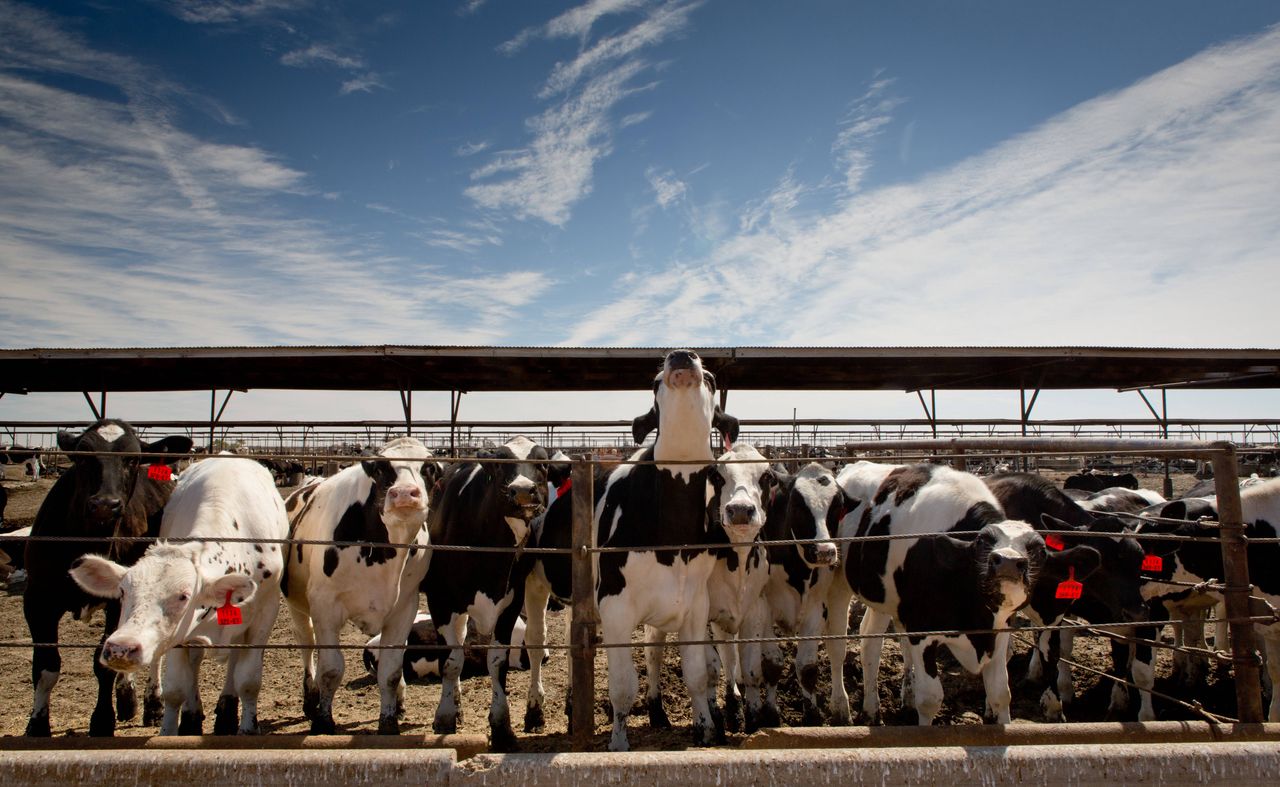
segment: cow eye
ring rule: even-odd
[[[183,592],[178,595],[178,601],[181,603],[185,603],[190,600],[190,594],[187,592]]]
[[[818,482],[820,485],[825,487],[831,485],[831,479],[825,476],[821,476],[818,478]]]

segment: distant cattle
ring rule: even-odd
[[[1028,523],[1007,519],[983,481],[945,466],[917,465],[892,468],[875,491],[846,485],[845,492],[860,502],[856,536],[921,535],[918,539],[881,540],[851,543],[845,571],[850,587],[868,605],[861,631],[863,635],[884,633],[891,622],[906,636],[905,660],[913,685],[913,703],[921,725],[930,725],[942,705],[942,688],[935,659],[940,645],[945,645],[967,671],[983,673],[989,716],[1002,724],[1010,721],[1010,693],[1007,674],[1008,633],[934,634],[945,630],[975,632],[1008,627],[1014,613],[1028,604],[1041,573],[1084,580],[1100,562],[1096,550],[1083,546],[1047,553],[1044,540]],[[864,711],[872,721],[879,719],[878,666],[880,648],[868,648],[869,640],[863,643]]]
[[[32,672],[35,699],[26,732],[27,736],[50,736],[49,699],[60,675],[61,659],[56,646],[59,621],[68,611],[80,620],[105,605],[104,641],[115,631],[120,615],[120,603],[85,593],[71,578],[67,569],[84,554],[104,551],[119,564],[130,565],[145,551],[147,543],[117,540],[112,537],[154,536],[159,532],[163,509],[175,485],[159,472],[154,479],[148,468],[161,465],[145,455],[185,455],[191,446],[191,439],[175,435],[150,444],[142,441],[128,423],[115,419],[102,419],[75,436],[60,431],[57,442],[63,450],[98,454],[72,456],[72,468],[56,481],[42,503],[32,528],[32,536],[80,536],[84,541],[62,542],[31,541],[25,555],[28,581],[23,601],[24,613],[33,643]],[[88,728],[92,736],[114,735],[116,720],[132,719],[136,711],[136,698],[131,680],[117,680],[117,674],[99,662],[101,646],[95,654],[94,671],[98,681],[98,698]],[[112,703],[112,687],[116,685],[116,709]]]
[[[283,587],[298,642],[302,645],[304,713],[311,722],[311,734],[334,734],[332,703],[346,664],[337,646],[341,627],[349,620],[368,636],[379,634],[385,644],[402,646],[406,641],[418,607],[418,587],[430,561],[425,523],[430,493],[441,470],[423,444],[415,438],[403,437],[388,442],[374,454],[324,480],[298,489],[286,501],[293,539],[350,542],[343,545],[295,545],[286,560]],[[379,734],[397,734],[403,706],[403,679],[400,654],[381,662],[377,678],[380,695]],[[414,544],[407,548],[383,544]]]
[[[657,430],[656,442],[613,470],[595,507],[594,525],[600,547],[627,547],[627,551],[599,554],[596,594],[604,643],[628,643],[636,626],[650,626],[660,632],[677,632],[681,640],[705,640],[708,621],[708,581],[715,564],[715,554],[705,549],[654,549],[706,544],[711,537],[707,505],[713,456],[708,437],[714,427],[728,444],[737,438],[737,420],[723,414],[715,401],[716,381],[695,352],[675,349],[666,355],[662,368],[653,381],[654,407],[633,421],[633,439],[640,444],[650,431]],[[706,647],[680,646],[683,677],[691,701],[695,742],[705,745],[723,737],[723,724],[709,702]],[[607,649],[612,724],[611,751],[628,750],[626,726],[638,688],[636,669],[627,648]]]
[[[429,521],[432,544],[444,546],[498,547],[520,548],[527,544],[533,520],[546,512],[548,452],[526,437],[517,436],[499,448],[482,450],[476,458],[493,462],[464,461],[451,465],[444,475]],[[531,556],[516,552],[461,551],[433,563],[422,583],[430,613],[449,646],[463,645],[467,621],[473,619],[480,634],[492,638],[494,646],[487,655],[493,695],[489,714],[490,744],[495,751],[511,750],[516,745],[506,695],[507,664],[502,651],[510,645],[514,625],[524,604],[525,580],[534,562]],[[436,733],[455,733],[460,712],[458,701],[464,654],[456,648],[445,663],[440,702],[432,725]]]
[[[1107,513],[1134,513],[1150,506],[1165,502],[1165,498],[1154,491],[1137,488],[1111,487],[1094,493],[1084,500],[1079,502],[1080,507],[1088,511]]]
[[[71,576],[88,594],[120,601],[122,623],[103,643],[100,662],[119,672],[135,672],[166,658],[160,687],[165,707],[160,734],[201,735],[204,715],[199,688],[199,670],[205,651],[180,647],[191,642],[202,645],[265,645],[278,613],[284,547],[279,543],[235,543],[217,539],[247,539],[282,540],[288,537],[288,519],[270,473],[251,460],[226,457],[201,461],[184,472],[165,510],[159,536],[166,539],[200,538],[207,541],[154,544],[133,566],[124,566],[100,555],[88,554],[72,565]],[[230,649],[225,652],[226,680],[216,706],[214,734],[259,734],[257,702],[262,679],[263,649]]]
[[[443,665],[451,652],[428,613],[418,612],[403,652],[403,671],[406,682],[424,682],[439,681],[443,673]],[[482,646],[489,644],[489,639],[478,635],[474,623],[469,621],[466,642],[472,649],[466,650],[462,676],[468,678],[488,675],[487,652]],[[523,646],[526,630],[525,622],[519,618],[514,626],[507,664],[511,670],[526,670],[530,668],[529,654]],[[382,652],[380,635],[376,635],[367,642],[362,655],[364,666],[370,674],[376,676],[378,663]]]
[[[1138,479],[1132,473],[1114,474],[1088,471],[1070,476],[1064,481],[1064,488],[1068,490],[1075,489],[1090,492],[1098,492],[1111,487],[1118,487],[1130,489],[1139,489]]]
[[[0,464],[22,465],[24,475],[31,476],[33,481],[39,481],[44,467],[40,449],[14,445],[0,452]]]

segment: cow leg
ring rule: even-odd
[[[723,722],[717,724],[707,697],[708,674],[707,669],[707,648],[703,645],[685,645],[680,647],[682,667],[682,673],[692,706],[694,739],[696,745],[711,745],[724,742]],[[707,594],[704,586],[693,598],[678,633],[682,641],[691,641],[704,638],[708,627]]]
[[[396,735],[400,733],[399,718],[403,711],[404,681],[404,649],[417,612],[417,590],[404,597],[384,620],[380,633],[382,645],[396,645],[399,649],[382,651],[378,661],[376,675],[380,696],[379,734]]]
[[[112,601],[107,604],[105,611],[105,620],[103,636],[94,652],[93,669],[98,685],[97,701],[90,720],[89,735],[97,737],[110,737],[114,735],[116,721],[112,703],[116,676],[115,672],[100,662],[104,641],[115,631],[119,624],[120,606],[118,601]]]
[[[36,594],[28,592],[24,597],[24,612],[33,643],[51,644],[54,647],[37,647],[32,650],[32,664],[33,706],[25,734],[30,737],[51,737],[49,709],[51,692],[59,680],[61,660],[56,644],[58,640],[58,625],[61,615],[44,606],[51,600],[46,597],[36,603]]]
[[[1070,705],[1075,699],[1073,676],[1070,665],[1063,662],[1062,658],[1072,658],[1076,633],[1073,629],[1059,630],[1059,654],[1056,681],[1056,686],[1059,698],[1064,707]]]
[[[761,643],[761,667],[764,696],[758,720],[759,727],[765,728],[782,726],[782,721],[777,702],[777,688],[784,673],[784,656],[779,641]],[[767,635],[775,633],[770,611],[766,615],[764,631]]]
[[[237,665],[244,652],[237,650],[231,650],[228,655],[225,671],[224,684],[215,706],[214,735],[231,735],[236,733],[239,725],[239,701],[235,687],[236,683],[235,676]]]
[[[909,657],[908,662],[914,672],[913,703],[918,715],[918,725],[929,727],[941,708],[943,697],[943,690],[936,666],[937,643],[928,644],[909,642],[905,651]]]
[[[240,652],[235,667],[235,693],[242,706],[238,730],[241,735],[257,735],[261,733],[258,717],[258,702],[262,681],[264,650],[257,648]],[[254,621],[243,639],[247,644],[267,643],[279,610],[279,596],[277,595],[263,607],[256,611]],[[232,669],[228,663],[228,675]]]
[[[626,723],[638,691],[638,678],[632,656],[627,648],[607,648],[608,678],[612,717],[612,731],[609,747],[610,751],[628,751],[629,747],[626,731]],[[630,610],[621,603],[609,603],[616,601],[621,602],[626,594],[621,597],[608,597],[601,606],[602,634],[604,643],[620,643],[629,641],[636,624]]]
[[[530,664],[530,674],[523,730],[527,733],[539,732],[546,726],[543,704],[545,694],[542,679],[542,662],[546,652],[543,646],[546,641],[546,609],[550,594],[550,586],[541,580],[535,570],[527,576],[524,605],[526,620],[525,644]]]
[[[308,720],[314,722],[318,716],[319,695],[316,683],[316,663],[315,634],[309,613],[290,603],[289,607],[291,626],[296,641],[301,647],[299,652],[302,660],[303,713]]]
[[[117,673],[114,686],[116,717],[117,722],[131,721],[137,715],[137,697],[133,673]]]
[[[713,622],[711,628],[713,639],[724,641],[714,645],[714,650],[708,653],[708,658],[715,657],[708,681],[713,699],[722,673],[725,679],[723,719],[727,731],[740,732],[744,724],[741,695],[739,691],[739,681],[741,673],[737,632],[731,632]]]
[[[891,622],[891,617],[868,606],[859,628],[860,635],[867,638],[861,639],[859,656],[862,673],[863,699],[863,711],[870,725],[880,723],[880,700],[878,675],[884,642],[884,638],[880,636],[886,632]]]
[[[1138,687],[1140,700],[1139,721],[1153,721],[1157,718],[1153,706],[1151,691],[1154,687],[1155,677],[1155,652],[1151,645],[1144,644],[1134,644],[1130,671],[1133,682]],[[1144,627],[1137,630],[1137,638],[1155,641],[1158,635],[1158,629],[1154,627]]]
[[[449,654],[443,665],[441,698],[433,722],[433,731],[438,734],[449,734],[456,733],[458,723],[461,719],[462,715],[458,702],[460,691],[460,679],[465,655],[460,646],[465,642],[468,615],[464,613],[454,613],[444,626],[437,625],[437,630],[444,637],[446,644],[451,647]]]
[[[650,727],[656,729],[668,729],[672,726],[663,706],[661,686],[663,653],[665,649],[666,633],[652,626],[644,626],[644,641],[647,643],[644,652],[646,675],[646,702]]]
[[[745,702],[744,729],[748,734],[754,732],[761,726],[762,706],[761,686],[763,681],[762,670],[762,643],[756,642],[739,643],[739,668],[741,672]],[[741,629],[741,634],[744,639],[756,639],[765,636],[768,623],[769,608],[766,601],[762,597],[752,603],[748,610]]]
[[[844,679],[844,665],[848,648],[847,640],[849,611],[852,599],[852,591],[842,577],[836,577],[828,594],[825,628],[828,637],[824,642],[830,666],[831,678],[830,707],[832,725],[847,725],[851,723],[851,710]]]
[[[197,667],[203,651],[199,649],[174,648],[166,655],[161,684],[161,696],[165,706],[159,734],[166,736],[179,735],[198,735],[202,733],[203,714],[199,698]]]
[[[1042,661],[1040,654],[1042,650],[1047,649],[1049,639],[1054,632],[1048,631],[1042,631],[1037,634],[1034,648],[1030,649],[1029,657],[1024,679],[1033,685],[1038,685],[1043,676],[1044,672]]]
[[[1280,722],[1280,631],[1277,631],[1275,625],[1264,636],[1265,649],[1267,660],[1266,668],[1270,684],[1271,695],[1268,711],[1268,722]]]
[[[1052,722],[1065,721],[1063,710],[1063,700],[1058,687],[1057,679],[1063,665],[1060,660],[1060,653],[1063,640],[1062,636],[1063,632],[1059,630],[1045,631],[1039,638],[1034,652],[1041,656],[1043,663],[1039,678],[1034,685],[1041,689],[1040,704],[1045,721]],[[984,677],[987,670],[984,666]]]
[[[324,613],[312,616],[316,643],[315,656],[317,669],[314,684],[316,695],[315,715],[312,719],[310,734],[331,735],[337,732],[332,713],[333,697],[341,684],[345,669],[345,660],[341,651],[336,646],[339,642],[339,632],[342,624],[341,611],[334,608],[326,608]],[[313,610],[318,612],[320,608],[318,604]],[[334,616],[328,614],[332,609]]]
[[[796,671],[802,699],[804,726],[821,726],[824,722],[824,718],[817,702],[817,687],[819,674],[818,657],[819,642],[813,638],[799,641],[797,646]],[[800,636],[810,637],[818,635],[822,630],[823,625],[821,604],[814,604],[817,610],[809,609],[801,622]]]
[[[510,653],[514,626],[523,603],[523,597],[512,599],[498,616],[493,632],[491,646],[487,652],[487,663],[492,693],[489,717],[491,750],[497,752],[509,752],[517,749],[517,741],[511,722],[507,690],[507,680],[510,667]]]
[[[161,665],[164,658],[157,658],[150,667],[146,687],[146,693],[143,704],[142,725],[147,726],[158,726],[163,712],[163,704],[160,687],[161,677]]]
[[[986,703],[990,718],[1000,724],[1009,724],[1011,720],[1010,706],[1011,702],[1011,691],[1009,685],[1007,667],[1007,656],[1010,634],[1006,633],[996,634],[992,655],[982,669],[983,682],[986,693]]]

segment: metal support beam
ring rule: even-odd
[[[574,751],[584,752],[589,750],[594,736],[595,708],[594,694],[595,672],[595,642],[599,616],[595,600],[592,550],[596,545],[593,517],[594,495],[591,455],[573,462],[571,467],[572,539],[574,550],[571,557],[572,577],[572,606],[570,666],[572,744]]]
[[[1030,403],[1026,402],[1025,388],[1020,388],[1020,419],[1021,433],[1023,437],[1027,437],[1027,428],[1031,413],[1040,392],[1039,388],[1035,389]],[[1022,458],[1022,468],[1025,473],[1029,468],[1029,460],[1025,457]]]
[[[456,442],[458,414],[462,396],[464,392],[460,391],[450,391],[450,427],[449,431],[450,447],[450,452],[451,456],[457,456]]]
[[[936,406],[936,389],[930,389],[930,404],[926,404],[921,391],[919,390],[915,391],[927,417],[930,423],[931,433],[933,438],[937,439]]]
[[[410,389],[401,389],[399,392],[405,423],[406,435],[412,435],[412,401],[413,391]]]
[[[82,393],[94,416],[95,421],[103,419],[102,413],[93,401],[88,391],[81,392]]]
[[[1160,424],[1162,439],[1168,440],[1167,390],[1161,388],[1161,413],[1157,411],[1141,389],[1137,390],[1147,408]],[[1163,463],[1164,467],[1163,494],[1166,498],[1171,498],[1173,494],[1172,481],[1170,475],[1170,460],[1166,458]]]
[[[230,389],[227,391],[223,401],[221,407],[216,407],[217,401],[217,389],[211,389],[211,396],[209,429],[209,440],[208,451],[211,456],[214,452],[213,446],[215,438],[215,429],[225,410],[233,393],[237,390],[243,391],[245,389]]]

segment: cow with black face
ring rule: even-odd
[[[24,614],[34,643],[57,643],[59,622],[66,612],[81,620],[100,607],[107,609],[103,642],[113,633],[119,622],[120,602],[87,594],[69,577],[68,568],[85,553],[106,551],[116,562],[129,566],[145,551],[147,543],[102,540],[117,537],[155,536],[159,531],[163,510],[174,487],[163,461],[175,455],[185,456],[193,444],[189,438],[174,435],[150,444],[140,439],[131,425],[118,419],[102,419],[78,435],[58,433],[58,445],[65,451],[97,453],[72,457],[72,467],[53,485],[37,513],[31,536],[80,536],[87,541],[28,543],[25,558],[29,581],[23,599]],[[134,718],[137,701],[130,678],[118,675],[100,662],[101,644],[94,656],[94,671],[98,681],[98,699],[90,721],[90,735],[113,736],[116,721]],[[50,736],[49,698],[59,678],[61,662],[57,647],[34,647],[32,661],[34,704],[26,732],[28,736]],[[158,712],[158,695],[148,695],[148,714]],[[112,702],[113,685],[116,691],[116,708]],[[149,467],[161,468],[161,472],[149,473]]]
[[[404,648],[418,608],[418,587],[430,561],[425,525],[431,489],[441,470],[421,441],[406,436],[388,442],[372,455],[330,477],[295,491],[285,502],[294,539],[357,542],[350,546],[297,545],[289,551],[282,584],[297,640],[302,646],[337,645],[341,628],[349,620],[368,635],[379,634],[386,645]],[[333,734],[332,701],[345,669],[343,654],[335,648],[303,649],[304,713],[311,722],[311,734]],[[397,734],[403,707],[403,676],[400,652],[389,651],[380,663],[377,677],[380,699],[379,733]],[[379,543],[414,544],[410,547],[373,546]]]
[[[432,544],[481,547],[526,547],[533,520],[546,511],[548,451],[527,438],[519,435],[498,448],[484,450],[476,457],[487,462],[463,461],[451,466],[443,477],[429,522]],[[508,665],[505,655],[524,601],[525,581],[534,562],[528,554],[462,551],[434,561],[422,584],[432,618],[449,646],[464,645],[468,619],[473,620],[479,635],[493,638],[488,660],[492,697],[489,718],[491,748],[498,752],[515,748],[516,742],[510,719],[506,688]],[[460,714],[459,699],[464,652],[455,648],[445,663],[442,678],[442,694],[432,727],[438,733],[455,733]]]
[[[737,438],[738,420],[723,414],[715,402],[716,378],[704,369],[699,355],[689,350],[672,350],[653,382],[654,406],[633,422],[633,436],[638,444],[656,428],[656,443],[638,452],[611,473],[595,509],[594,522],[599,546],[627,547],[630,551],[599,554],[596,595],[605,643],[628,642],[636,626],[645,625],[664,632],[677,632],[681,640],[704,640],[708,623],[708,580],[716,562],[714,553],[706,549],[653,549],[659,547],[706,544],[712,539],[708,507],[713,456],[708,437],[713,428],[720,431],[726,444]],[[695,741],[708,745],[723,736],[723,721],[708,700],[707,652],[704,645],[680,646],[683,676],[693,707]],[[638,690],[638,679],[631,655],[626,648],[607,649],[613,728],[610,750],[627,751],[626,723]]]

